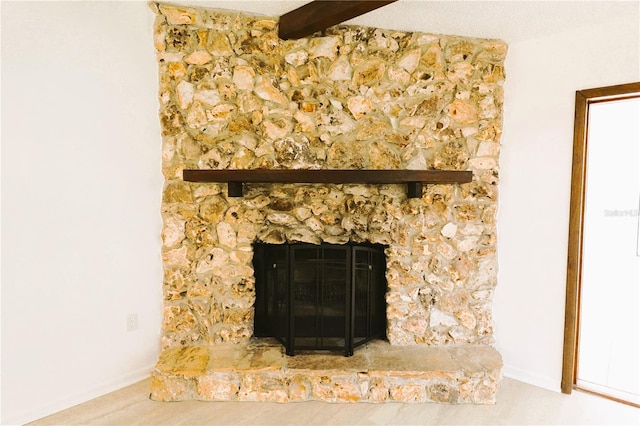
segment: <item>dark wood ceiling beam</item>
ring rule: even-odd
[[[398,0],[386,0],[380,1],[376,0],[354,1],[324,0],[315,0],[297,9],[291,11],[281,16],[279,22],[279,37],[282,39],[294,39],[306,37],[316,32],[338,24],[394,2]]]

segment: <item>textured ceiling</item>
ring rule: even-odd
[[[604,21],[614,20],[631,15],[640,16],[640,0],[622,1],[522,1],[518,0],[502,1],[488,1],[482,0],[462,1],[401,0],[347,22],[348,23],[381,28],[486,38],[496,38],[512,43],[563,31],[571,28],[595,25]],[[185,4],[210,8],[227,9],[262,15],[279,16],[308,2],[308,1],[241,0],[203,1],[192,0],[171,2],[177,4]]]

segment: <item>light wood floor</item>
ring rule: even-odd
[[[255,402],[155,402],[148,399],[149,381],[144,381],[37,421],[32,425],[272,425],[438,425],[545,424],[554,425],[565,424],[640,425],[640,409],[632,407],[580,392],[575,392],[569,396],[545,390],[510,379],[503,379],[498,394],[498,403],[494,406],[389,403],[385,404],[332,404],[314,401],[283,404]]]

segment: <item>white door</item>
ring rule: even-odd
[[[640,405],[640,353],[639,349],[640,329],[640,249],[639,245],[640,163],[640,98],[595,103],[589,106],[587,170],[584,216],[583,250],[576,385],[581,388]]]

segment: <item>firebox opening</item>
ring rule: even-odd
[[[342,350],[345,356],[352,356],[355,348],[373,339],[386,339],[386,305],[385,296],[387,289],[385,274],[386,262],[383,245],[366,243],[332,244],[275,244],[255,243],[254,248],[254,266],[256,281],[256,294],[254,324],[254,337],[274,337],[285,346],[287,355],[294,355],[296,350]]]

